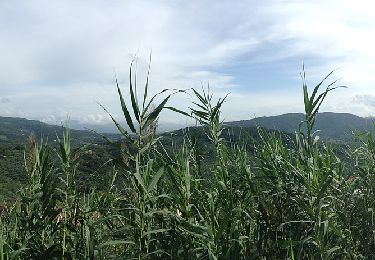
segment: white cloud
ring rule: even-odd
[[[101,123],[106,118],[96,101],[100,102],[116,115],[121,115],[114,86],[114,70],[118,74],[122,87],[127,88],[128,67],[132,55],[138,53],[138,66],[139,78],[143,80],[146,74],[149,52],[153,52],[151,79],[152,93],[168,88],[198,88],[209,81],[212,89],[218,96],[231,91],[224,113],[227,120],[244,119],[254,115],[261,116],[301,110],[300,93],[288,93],[273,86],[253,92],[236,81],[237,75],[236,69],[226,71],[228,67],[244,64],[279,64],[273,67],[283,69],[285,78],[279,80],[289,80],[291,84],[298,84],[299,77],[286,72],[295,70],[305,59],[310,82],[315,82],[332,69],[340,67],[336,75],[343,78],[341,83],[350,86],[348,90],[338,91],[334,98],[329,98],[324,108],[329,110],[367,114],[368,110],[352,102],[355,95],[367,95],[372,93],[375,80],[375,54],[372,49],[375,44],[375,19],[372,13],[375,5],[370,1],[361,0],[297,1],[272,0],[268,1],[192,1],[188,2],[150,1],[58,1],[36,0],[16,1],[0,1],[0,90],[11,102],[0,102],[2,114],[49,120],[57,120],[68,117],[82,121]],[[191,99],[181,94],[171,103],[185,108]],[[166,114],[164,121],[172,119]],[[259,75],[260,78],[273,75]]]

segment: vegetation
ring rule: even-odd
[[[365,118],[347,113],[342,113],[324,112],[317,115],[314,130],[319,130],[319,136],[326,141],[333,141],[337,143],[349,143],[354,141],[355,137],[352,132],[358,131],[375,133],[375,129],[373,128],[374,118]],[[240,126],[244,128],[259,126],[270,129],[288,132],[293,134],[303,120],[305,116],[303,113],[288,113],[282,115],[266,117],[260,117],[249,120],[236,121],[225,123],[225,126]]]
[[[38,141],[42,135],[46,140],[47,138],[52,146],[57,146],[57,136],[62,139],[62,134],[66,128],[62,126],[49,125],[35,120],[29,120],[22,118],[0,117],[0,144],[10,145],[9,144],[15,145],[24,144],[28,139],[30,135],[34,135]],[[70,141],[71,141],[73,147],[77,147],[85,144],[96,143],[103,143],[103,139],[99,136],[91,131],[85,130],[71,130],[72,137]],[[115,134],[106,134],[106,136],[117,140],[119,136]]]
[[[107,140],[113,148],[113,159],[107,162],[100,189],[94,188],[82,192],[77,182],[79,163],[82,156],[90,156],[86,149],[73,149],[70,145],[70,134],[68,129],[59,141],[56,158],[44,140],[31,139],[26,151],[25,162],[27,184],[23,186],[16,201],[2,207],[0,213],[0,259],[234,259],[373,259],[375,252],[374,230],[375,141],[371,132],[357,137],[356,147],[348,147],[344,154],[350,159],[343,163],[335,153],[331,146],[320,141],[312,130],[321,104],[328,93],[333,89],[331,84],[320,93],[327,77],[315,87],[310,96],[304,81],[305,126],[306,132],[297,129],[294,137],[257,129],[257,140],[250,140],[244,132],[227,131],[221,122],[220,113],[225,98],[214,101],[210,92],[192,90],[196,100],[189,114],[166,105],[173,92],[157,105],[152,105],[156,97],[148,98],[148,78],[145,85],[143,98],[139,102],[131,68],[129,94],[131,98],[131,107],[125,103],[119,85],[117,87],[121,105],[130,133],[113,118],[114,123],[123,137],[122,141]],[[211,148],[205,150],[194,134],[186,133],[185,138],[177,142],[170,138],[171,145],[167,148],[155,134],[156,120],[164,108],[193,117],[202,125]],[[232,135],[237,137],[231,141],[227,137]],[[249,145],[253,153],[249,157]],[[207,165],[207,155],[210,159]]]

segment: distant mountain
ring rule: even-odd
[[[171,144],[173,143],[175,147],[181,147],[186,140],[186,136],[192,143],[194,141],[198,146],[200,152],[205,158],[205,162],[209,164],[213,161],[214,151],[215,148],[208,136],[208,131],[207,127],[197,126],[192,126],[162,134],[162,142],[164,147],[168,150],[172,147]],[[240,145],[245,145],[249,155],[252,155],[254,150],[254,142],[261,141],[261,135],[266,136],[275,134],[276,136],[280,136],[283,142],[287,145],[294,137],[294,135],[281,131],[272,130],[260,127],[260,128],[253,126],[248,127],[228,126],[222,131],[222,138],[226,141],[229,146]]]
[[[375,121],[374,118],[365,118],[347,113],[340,113],[324,112],[318,114],[317,117],[314,130],[319,130],[318,135],[324,139],[341,140],[343,141],[353,139],[353,131],[368,131],[375,132],[373,125]],[[228,126],[250,127],[259,126],[270,129],[282,131],[290,133],[294,133],[295,131],[304,120],[304,114],[300,113],[288,113],[283,115],[264,117],[260,117],[248,120],[235,121],[224,123]]]
[[[26,180],[25,170],[23,166],[25,143],[32,133],[38,138],[42,136],[48,138],[50,146],[56,144],[56,134],[61,137],[64,130],[62,126],[50,125],[34,120],[29,120],[21,118],[0,117],[0,180],[0,202],[10,198],[14,198],[17,191]],[[86,147],[85,152],[81,154],[81,159],[78,171],[78,184],[81,190],[87,190],[91,187],[99,187],[110,165],[102,166],[111,159],[119,157],[119,152],[111,146],[103,144],[95,145],[104,142],[101,136],[86,130],[71,130],[71,141],[74,148],[86,144],[93,144]],[[260,136],[256,126],[261,126],[264,133],[274,134],[275,129],[281,131],[281,136],[284,142],[288,143],[294,137],[289,133],[293,133],[303,119],[303,114],[286,114],[281,116],[265,117],[235,122],[228,122],[222,137],[227,140],[230,145],[237,144],[244,139],[248,141],[243,143],[251,156],[254,149],[252,141],[259,140]],[[317,129],[322,129],[320,136],[338,139],[350,138],[350,131],[354,129],[362,130],[370,130],[373,119],[367,119],[348,114],[323,113],[318,115]],[[210,167],[214,154],[214,147],[207,136],[205,127],[188,127],[178,130],[161,134],[163,146],[167,151],[171,151],[173,142],[176,148],[183,144],[185,135],[189,136],[191,140],[195,141],[204,160],[204,167]],[[120,135],[112,134],[107,135],[113,139],[118,139]]]
[[[327,139],[347,141],[353,138],[352,132],[356,130],[359,131],[371,131],[375,133],[375,129],[373,125],[375,118],[365,118],[347,113],[340,113],[324,112],[318,114],[315,126],[315,130],[319,130],[318,134],[321,138]],[[0,117],[0,143],[5,144],[15,144],[24,143],[32,133],[38,139],[42,136],[48,139],[50,143],[56,142],[56,133],[61,137],[64,130],[62,126],[51,125],[35,120],[30,120],[22,118],[8,117]],[[248,120],[225,122],[225,126],[246,128],[260,126],[267,129],[276,130],[288,133],[294,133],[304,119],[304,114],[300,113],[288,113],[283,115],[264,117],[260,117]],[[103,142],[103,137],[88,130],[75,130],[78,129],[86,129],[83,125],[74,121],[68,124],[71,128],[71,140],[73,145],[80,145],[88,143],[98,143]],[[106,135],[114,139],[120,138],[114,127],[109,125],[102,128],[86,127],[89,129],[94,129],[100,132],[112,132]],[[165,125],[161,125],[158,132],[161,133],[166,131],[180,128],[182,126],[173,125],[169,126]]]
[[[30,135],[32,134],[38,139],[42,137],[49,140],[49,143],[56,143],[57,135],[61,138],[64,131],[64,126],[51,125],[34,120],[30,120],[22,118],[10,117],[0,117],[0,143],[7,144],[19,144],[25,143]],[[73,145],[80,145],[88,143],[97,143],[103,142],[103,138],[99,135],[87,130],[76,130],[72,129],[70,132],[71,136],[71,140]],[[108,134],[109,137],[118,138],[118,135],[112,134]]]
[[[83,130],[93,130],[97,132],[104,133],[113,133],[117,134],[118,130],[113,122],[111,122],[99,124],[92,123],[82,122],[78,120],[71,120],[69,121],[69,125],[72,129]],[[161,134],[162,133],[167,132],[186,127],[186,124],[171,123],[167,123],[159,122],[157,129],[157,133]],[[130,131],[130,130],[126,124],[125,121],[120,120],[119,123],[123,126],[125,130]]]

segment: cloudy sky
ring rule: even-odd
[[[331,80],[340,79],[339,84],[348,86],[348,89],[340,89],[328,98],[323,111],[348,112],[363,116],[375,115],[375,21],[373,1],[358,0],[354,1],[339,0],[291,1],[286,0],[246,1],[181,1],[55,0],[0,0],[0,116],[16,116],[42,120],[49,123],[58,123],[68,118],[88,124],[105,124],[108,118],[96,102],[101,103],[116,116],[121,116],[113,77],[116,73],[125,92],[128,85],[128,67],[133,56],[137,55],[138,86],[144,83],[149,55],[152,50],[151,77],[150,86],[154,94],[164,88],[197,88],[208,83],[217,97],[230,93],[223,112],[225,120],[236,120],[292,112],[302,112],[302,100],[300,71],[305,63],[310,88],[331,70],[338,68]],[[192,98],[188,95],[178,95],[172,100],[172,104],[185,109]],[[160,122],[171,123],[183,123],[187,120],[166,112]]]

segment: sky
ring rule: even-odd
[[[375,111],[375,21],[373,1],[319,0],[311,1],[293,0],[185,1],[61,0],[0,0],[0,116],[14,116],[40,120],[52,124],[59,124],[68,120],[84,125],[104,125],[109,123],[109,117],[97,103],[103,104],[116,118],[121,119],[121,111],[115,85],[116,74],[127,100],[129,64],[134,57],[138,85],[143,87],[151,53],[150,92],[154,94],[166,88],[189,89],[209,85],[216,98],[229,94],[223,108],[223,119],[227,121],[240,120],[292,112],[303,112],[302,83],[300,73],[304,63],[310,91],[330,70],[337,69],[330,80],[340,79],[337,84],[349,87],[336,90],[327,99],[321,111],[347,112],[362,116],[373,116]],[[170,105],[186,110],[194,99],[190,94],[179,94],[172,97]],[[160,124],[188,124],[189,119],[166,111],[160,118]]]

